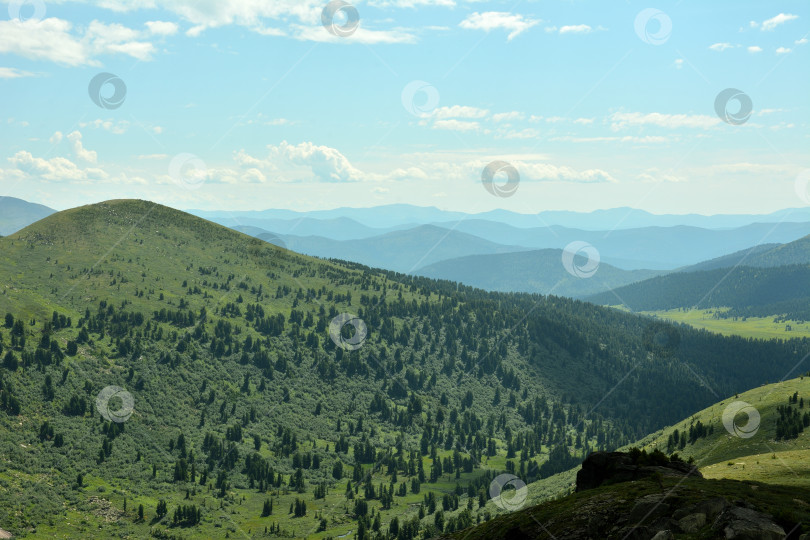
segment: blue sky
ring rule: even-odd
[[[663,3],[554,1],[377,0],[342,6],[329,29],[321,23],[326,1],[107,0],[95,1],[13,2],[0,12],[0,123],[0,194],[36,201],[59,209],[112,198],[145,198],[180,208],[219,209],[289,208],[298,210],[408,203],[472,212],[501,208],[522,212],[562,209],[583,211],[628,205],[658,213],[761,213],[809,204],[808,180],[810,12],[807,2],[669,2]],[[512,196],[499,196],[482,187],[481,172],[493,160],[510,164],[521,178]],[[729,124],[716,112],[715,97],[726,88],[737,88],[754,106],[750,115]],[[89,94],[90,81],[103,72],[118,78],[126,89],[119,107],[100,107]],[[355,9],[360,21],[355,28],[345,27],[345,14]],[[96,102],[112,97],[113,84],[105,84]],[[734,116],[740,103],[733,99],[723,111]]]

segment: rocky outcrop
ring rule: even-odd
[[[639,460],[629,453],[621,452],[594,452],[587,457],[583,463],[581,470],[577,473],[576,484],[576,491],[578,492],[599,487],[605,482],[612,483],[632,481],[653,476],[657,474],[664,476],[693,476],[702,478],[701,474],[696,467],[681,461],[660,460],[656,462],[648,463]]]
[[[719,515],[713,526],[713,530],[723,534],[725,539],[734,540],[782,540],[786,538],[785,530],[773,522],[771,517],[755,510],[743,507],[731,506]]]

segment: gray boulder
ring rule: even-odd
[[[787,537],[784,529],[772,521],[770,516],[754,510],[735,506],[727,509],[718,516],[713,525],[715,531],[723,533],[725,538],[729,540],[783,540]]]

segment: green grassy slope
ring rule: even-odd
[[[778,437],[777,427],[780,416],[779,408],[789,407],[801,416],[810,413],[810,377],[802,377],[772,384],[765,385],[725,399],[672,426],[656,432],[638,442],[636,447],[678,452],[684,458],[693,458],[707,477],[718,478],[750,479],[781,484],[810,486],[810,475],[806,474],[810,460],[810,414],[808,414],[807,425],[795,438]],[[723,422],[724,413],[736,402],[744,402],[753,407],[759,416],[758,427],[752,437],[740,437],[735,434],[745,432],[726,429]],[[677,430],[688,435],[691,428],[696,429],[699,423],[708,428],[711,432],[683,445],[668,445],[669,437]],[[749,417],[743,411],[736,415],[736,426],[746,426]],[[803,403],[788,404],[793,395],[797,396]]]
[[[622,449],[640,448],[650,452],[657,450],[667,453],[675,452],[684,459],[693,460],[706,480],[693,478],[685,480],[665,479],[662,487],[649,480],[610,485],[579,493],[573,493],[577,467],[554,477],[529,484],[524,510],[512,513],[500,511],[500,516],[485,524],[456,533],[451,537],[460,539],[493,538],[513,538],[519,532],[533,538],[553,538],[577,526],[594,527],[593,516],[611,512],[616,516],[633,515],[633,509],[641,498],[665,493],[667,502],[679,506],[720,496],[730,501],[744,500],[758,510],[786,519],[786,524],[804,523],[804,531],[810,531],[810,375],[761,386],[720,401],[680,422],[652,434]],[[780,409],[793,409],[801,420],[802,430],[787,437],[779,430]],[[731,422],[729,431],[724,423],[724,412],[734,410],[747,411],[747,408],[728,409],[739,401],[752,406],[758,419],[749,427],[748,413],[727,414],[725,423]],[[685,535],[676,538],[709,538],[707,530],[693,536]],[[683,439],[683,444],[670,441],[676,430]],[[793,529],[797,537],[802,528]]]
[[[530,481],[565,469],[588,449],[617,447],[714,401],[694,373],[725,393],[740,390],[784,372],[810,350],[807,342],[753,342],[651,323],[646,319],[561,298],[487,293],[466,287],[301,256],[175,210],[142,201],[113,201],[58,213],[0,241],[0,326],[6,313],[12,317],[0,330],[0,527],[20,536],[43,537],[177,536],[182,538],[269,535],[326,538],[372,530],[387,531],[394,519],[411,534],[435,534],[435,513],[444,511],[447,522],[483,519],[494,511],[487,495],[490,477],[508,470]],[[327,330],[333,317],[346,311],[361,317],[370,331],[357,351],[337,348]],[[100,390],[112,385],[122,387],[134,397],[134,414],[122,424],[106,421],[95,407]],[[201,522],[185,526],[173,516],[181,505],[194,505]],[[158,501],[167,501],[168,516],[156,520]],[[306,515],[295,517],[296,500],[306,503]],[[273,514],[261,517],[265,501],[273,502]],[[673,339],[668,344],[655,337],[661,333]]]

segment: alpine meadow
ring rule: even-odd
[[[810,540],[810,132],[808,6],[788,1],[666,5],[448,0],[171,0],[14,0],[0,19],[0,154],[0,538],[313,539]]]

